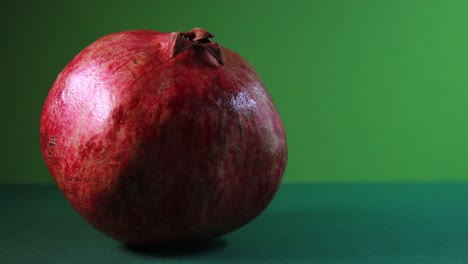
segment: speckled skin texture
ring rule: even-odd
[[[170,59],[175,34],[141,30],[116,33],[102,37],[78,54],[59,75],[50,91],[42,110],[40,124],[40,141],[42,154],[51,174],[68,201],[94,227],[114,239],[132,243],[163,243],[212,238],[232,231],[251,221],[269,204],[278,188],[286,165],[287,155],[285,131],[277,111],[259,76],[243,58],[226,48],[221,48],[224,64],[218,62],[200,46],[193,46]]]

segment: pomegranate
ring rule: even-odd
[[[276,108],[258,75],[244,58],[212,41],[213,35],[200,27],[187,32],[164,33],[148,30],[136,30],[109,34],[97,40],[78,54],[59,74],[50,91],[43,107],[40,119],[40,142],[43,158],[58,187],[77,212],[96,229],[115,239],[130,243],[171,243],[213,238],[238,229],[259,215],[269,205],[279,186],[287,161],[287,148],[284,128]]]

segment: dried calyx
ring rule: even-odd
[[[173,58],[185,50],[192,47],[197,46],[204,48],[210,55],[214,57],[219,64],[223,64],[222,53],[218,43],[210,41],[215,36],[206,30],[201,28],[195,28],[190,31],[186,32],[180,32],[176,33],[174,44],[172,49],[171,58]]]

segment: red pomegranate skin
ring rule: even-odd
[[[213,238],[240,228],[261,213],[271,201],[279,186],[287,162],[287,148],[284,128],[276,108],[258,75],[245,59],[226,48],[219,46],[222,57],[212,56],[205,44],[193,45],[184,38],[184,49],[174,56],[178,32],[164,33],[148,30],[136,30],[109,34],[97,40],[78,54],[59,74],[50,91],[43,107],[40,120],[40,144],[45,163],[59,188],[73,207],[84,219],[101,232],[115,239],[130,243],[170,243]]]

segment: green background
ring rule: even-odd
[[[259,1],[179,1],[173,0],[145,1],[7,1],[1,8],[2,46],[2,88],[0,100],[1,140],[0,158],[1,166],[0,182],[52,182],[39,151],[39,116],[43,101],[58,73],[78,52],[101,36],[112,32],[133,29],[153,29],[161,31],[185,31],[197,26],[206,28],[216,34],[216,41],[242,55],[250,61],[261,75],[276,103],[287,129],[289,148],[289,160],[285,182],[346,181],[401,181],[468,180],[468,73],[468,1],[369,0]]]

